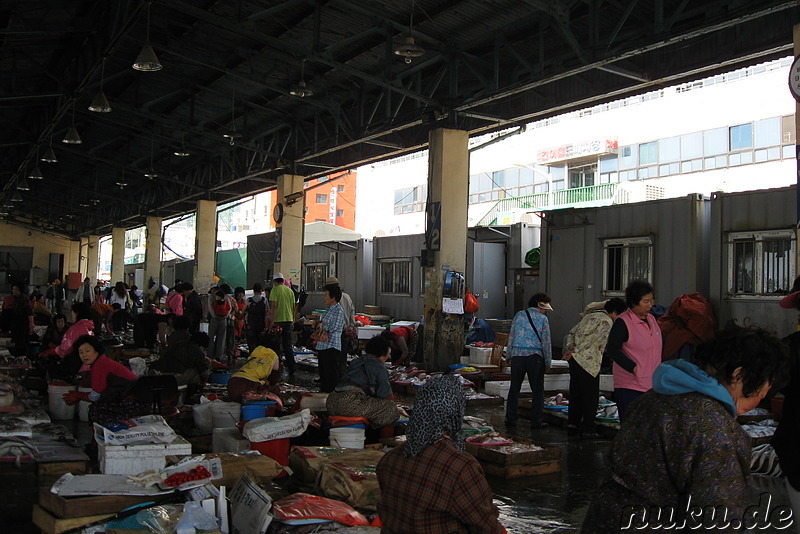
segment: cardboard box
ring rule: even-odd
[[[293,472],[293,477],[310,486],[315,490],[319,489],[319,484],[323,465],[334,463],[351,467],[358,467],[376,465],[383,456],[384,452],[364,449],[344,449],[333,447],[307,447],[295,446],[290,453],[289,466]]]
[[[73,518],[96,515],[109,514],[115,514],[121,510],[145,502],[153,501],[153,496],[133,496],[111,495],[76,497],[64,497],[54,494],[47,488],[40,488],[39,497],[39,505],[49,513],[58,518]]]
[[[504,445],[490,446],[483,446],[467,443],[465,450],[477,458],[487,474],[504,478],[518,478],[551,473],[560,471],[561,448],[553,445],[521,439],[515,437],[514,442],[524,444],[532,444],[542,448],[541,450],[533,451],[514,452]]]
[[[71,518],[61,519],[54,516],[35,503],[33,507],[32,519],[34,524],[41,529],[44,534],[60,534],[66,531],[81,527],[85,525],[111,517],[115,514],[101,514]]]
[[[322,466],[320,477],[320,490],[326,497],[343,501],[360,510],[377,511],[377,505],[380,500],[380,490],[375,469],[377,462],[357,467],[349,466],[334,462]]]
[[[191,444],[179,436],[173,442],[165,444],[113,445],[108,445],[98,442],[98,460],[102,474],[137,474],[149,470],[159,470],[166,466],[165,458],[169,455],[182,456],[192,455]]]
[[[229,453],[207,454],[206,458],[219,458],[222,464],[223,478],[212,480],[212,484],[218,487],[224,486],[233,487],[246,474],[251,480],[257,484],[267,483],[281,474],[284,469],[278,462],[267,456],[262,455],[255,451],[239,454]]]

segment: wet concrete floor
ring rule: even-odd
[[[507,432],[504,426],[504,405],[468,407],[467,414],[484,419],[498,431],[511,435],[559,446],[562,450],[561,472],[538,476],[509,480],[488,476],[488,480],[495,494],[495,502],[500,511],[500,520],[510,533],[519,534],[560,533],[575,533],[580,531],[581,524],[594,491],[609,474],[604,461],[611,445],[611,439],[605,438],[582,440],[576,435],[568,434],[566,428],[555,425],[533,431],[525,419],[521,417],[516,428]],[[776,479],[762,476],[753,476],[748,501],[757,504],[761,494],[766,492],[772,495],[775,504],[788,504],[783,478]],[[298,370],[294,376],[287,378],[289,382],[306,387],[314,392],[319,390],[313,379],[317,376],[314,371]],[[75,424],[78,441],[87,442],[92,438],[87,424]],[[413,405],[413,396],[401,399]],[[766,529],[758,532],[792,532]]]

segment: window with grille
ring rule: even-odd
[[[652,283],[653,261],[653,240],[649,237],[606,239],[603,244],[604,250],[604,265],[603,294],[611,296],[624,294],[624,290],[630,281],[638,279]]]
[[[728,241],[728,291],[730,296],[762,296],[787,294],[792,286],[795,275],[795,239],[793,230],[779,230],[775,231],[747,232],[730,233]]]
[[[306,264],[306,278],[305,276],[307,291],[310,293],[320,293],[324,291],[323,288],[325,284],[325,281],[328,276],[328,263],[314,263],[312,264]]]
[[[391,260],[381,260],[379,263],[380,267],[379,290],[380,294],[405,295],[411,295],[411,259],[393,259]]]

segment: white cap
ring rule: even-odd
[[[546,310],[553,311],[553,307],[549,304],[551,303],[541,302],[537,304],[537,308],[543,309]]]
[[[284,279],[284,277],[282,273],[278,272],[273,275],[273,280],[280,279]]]

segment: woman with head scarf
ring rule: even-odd
[[[789,370],[785,349],[777,338],[761,329],[740,327],[731,324],[714,339],[699,346],[693,362],[677,359],[665,362],[658,366],[652,376],[652,389],[642,395],[631,405],[627,420],[616,435],[607,462],[611,473],[590,504],[582,528],[582,533],[602,533],[644,529],[675,532],[688,532],[694,530],[726,532],[739,531],[748,513],[744,510],[751,462],[751,440],[735,418],[754,408],[764,399],[771,387],[780,385]]]
[[[454,375],[447,375],[431,379],[420,388],[408,426],[406,443],[386,454],[377,465],[377,474],[382,496],[378,509],[383,526],[382,533],[443,532],[501,533],[506,531],[498,520],[498,511],[492,501],[492,492],[476,459],[463,451],[464,445],[459,435],[465,408],[465,400],[460,382]]]
[[[798,452],[800,448],[800,328],[783,340],[788,344],[790,369],[789,381],[783,391],[784,397],[780,422],[771,442],[778,456],[781,468],[786,476],[786,486],[795,517],[800,517],[800,456]],[[780,301],[780,306],[785,309],[800,310],[800,277],[797,277],[789,295]]]

